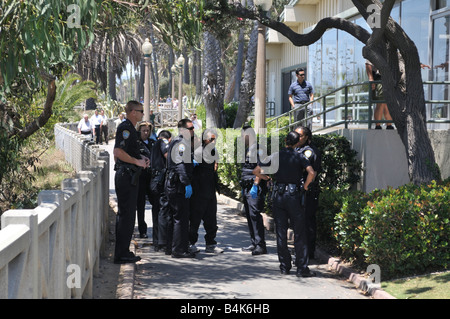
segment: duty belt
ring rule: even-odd
[[[277,183],[274,187],[274,191],[281,195],[285,192],[287,191],[291,195],[292,195],[301,191],[302,189],[302,187],[301,186],[297,184],[283,183]]]

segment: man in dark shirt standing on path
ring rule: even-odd
[[[289,100],[292,109],[300,108],[295,111],[295,121],[300,121],[305,119],[305,110],[307,113],[307,117],[312,116],[313,113],[310,105],[305,109],[302,105],[314,99],[314,91],[311,83],[305,80],[305,71],[302,67],[296,70],[297,81],[293,82],[289,88],[288,92],[289,96]],[[304,121],[297,124],[303,124],[303,126],[306,126],[311,129],[312,127],[312,119],[308,119],[306,123]]]
[[[117,129],[114,149],[113,154],[116,162],[115,167],[116,172],[115,177],[115,187],[118,203],[118,213],[116,219],[116,241],[115,248],[114,263],[133,263],[140,260],[140,257],[134,255],[129,249],[134,229],[137,203],[139,174],[142,169],[148,167],[150,163],[149,159],[141,156],[138,140],[139,136],[135,128],[137,122],[141,121],[143,116],[143,108],[142,104],[136,101],[129,101],[126,106],[127,119],[119,125]]]

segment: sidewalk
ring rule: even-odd
[[[358,286],[360,279],[351,277],[358,277],[336,260],[319,251],[316,255],[318,259],[310,262],[310,269],[318,274],[314,278],[299,278],[295,276],[296,267],[293,267],[290,275],[282,276],[279,271],[279,264],[276,249],[276,239],[274,233],[266,231],[268,255],[253,256],[249,253],[242,252],[241,248],[250,244],[246,219],[241,214],[234,201],[220,195],[218,199],[218,225],[217,242],[224,252],[218,255],[204,253],[204,232],[203,225],[200,226],[198,243],[196,244],[200,251],[194,259],[176,259],[161,252],[154,252],[152,244],[152,230],[151,207],[147,201],[146,212],[149,239],[139,239],[136,225],[135,237],[130,247],[143,259],[135,264],[121,264],[121,283],[117,291],[117,298],[124,299],[284,299],[371,299],[356,289],[355,282]],[[115,202],[114,181],[114,172],[112,172],[111,179],[110,199]],[[106,146],[102,146],[112,153],[113,142]],[[379,295],[379,298],[389,298],[389,296]]]

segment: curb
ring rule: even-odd
[[[116,295],[116,299],[133,299],[134,291],[134,280],[135,276],[136,264],[134,263],[132,264],[123,264],[120,266],[119,279],[119,284],[117,288]],[[116,215],[118,211],[117,208],[117,199],[115,195],[110,195],[109,202],[110,207],[111,207]],[[137,245],[133,239],[130,244],[130,251],[136,251]]]

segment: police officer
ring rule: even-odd
[[[306,226],[304,206],[302,208],[302,188],[299,182],[305,169],[307,172],[307,178],[303,186],[304,190],[308,190],[309,185],[314,177],[314,171],[308,160],[296,151],[295,148],[299,141],[299,134],[294,131],[288,134],[286,138],[286,147],[271,156],[271,161],[278,161],[278,165],[270,165],[278,168],[274,174],[275,183],[274,187],[273,206],[273,211],[276,225],[277,245],[278,258],[280,263],[281,274],[289,274],[292,264],[291,254],[288,249],[287,242],[287,232],[290,220],[293,225],[294,235],[294,245],[296,254],[295,263],[297,270],[297,276],[306,277],[310,277],[316,275],[308,269],[308,252]],[[266,180],[270,178],[264,173],[271,173],[265,171],[258,165],[253,171],[259,180]]]
[[[316,213],[318,206],[319,196],[320,192],[319,183],[317,176],[321,171],[321,153],[312,142],[312,134],[310,128],[300,126],[294,130],[300,134],[300,139],[299,146],[296,150],[307,158],[310,162],[316,174],[314,181],[310,185],[308,190],[305,194],[305,208],[307,224],[309,258],[313,259],[314,257],[316,240]],[[303,184],[306,180],[306,175],[304,172],[302,179]]]
[[[141,238],[148,238],[147,231],[147,225],[145,221],[145,213],[146,197],[151,202],[150,184],[151,176],[151,171],[149,166],[147,169],[142,170],[139,179],[139,187],[137,204],[137,208],[138,230]],[[154,141],[149,138],[152,131],[152,125],[148,122],[139,122],[137,131],[140,137],[139,142],[140,150],[141,154],[147,158],[151,159],[151,155]],[[152,217],[153,225],[157,225],[157,217],[153,212],[153,205],[152,208]],[[153,243],[157,242],[157,229],[153,228]]]
[[[192,258],[196,256],[189,252],[188,234],[189,230],[189,199],[192,194],[192,177],[194,165],[193,162],[192,146],[194,134],[194,127],[192,123],[189,119],[183,119],[178,122],[179,135],[169,143],[167,163],[167,177],[165,183],[165,190],[168,201],[168,206],[172,220],[172,225],[169,229],[168,243],[172,248],[172,257],[177,258]]]
[[[167,155],[169,144],[171,137],[171,133],[166,130],[162,130],[158,135],[157,140],[153,148],[151,156],[151,177],[150,188],[151,192],[152,214],[158,214],[157,224],[153,225],[154,229],[158,227],[158,241],[153,243],[155,251],[158,251],[167,247],[167,230],[169,219],[168,209],[162,209],[163,207],[167,207],[167,201],[164,192],[164,184],[166,172]]]
[[[247,247],[242,248],[243,251],[251,251],[253,255],[259,255],[267,253],[265,238],[265,230],[261,213],[264,210],[265,198],[267,191],[267,185],[264,179],[259,184],[255,183],[255,175],[253,174],[253,170],[261,161],[260,157],[261,153],[265,153],[256,142],[256,138],[254,130],[249,126],[244,126],[241,132],[241,136],[245,144],[245,159],[242,165],[241,178],[240,185],[241,183],[242,191],[243,201],[251,239],[251,245]]]
[[[215,147],[216,134],[212,129],[208,129],[203,132],[202,145],[197,148],[194,153],[194,158],[199,164],[194,168],[193,175],[193,195],[190,202],[190,218],[189,233],[190,251],[194,253],[200,251],[195,245],[198,239],[198,232],[201,221],[203,220],[203,225],[206,233],[204,237],[206,246],[205,252],[210,253],[220,253],[224,252],[221,248],[217,247],[216,236],[218,228],[217,223],[217,201],[216,194],[218,153]]]
[[[150,162],[149,159],[141,156],[138,142],[139,138],[135,125],[142,120],[143,114],[143,108],[142,104],[136,101],[129,101],[126,106],[127,119],[119,125],[117,129],[114,149],[113,153],[116,162],[115,167],[116,172],[115,177],[115,187],[118,203],[118,211],[116,219],[116,237],[114,263],[132,263],[140,260],[140,257],[135,255],[129,251],[130,242],[134,231],[139,181],[138,181],[140,171],[148,167]]]

